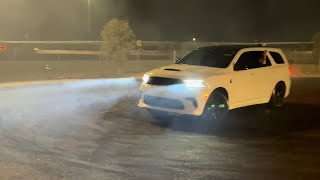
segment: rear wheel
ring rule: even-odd
[[[272,96],[270,101],[269,104],[270,105],[275,108],[279,108],[283,106],[284,102],[285,95],[286,91],[286,87],[284,83],[283,82],[279,82],[275,87],[272,93]]]
[[[203,121],[204,121],[207,123],[211,123],[219,121],[225,118],[229,110],[229,105],[228,100],[225,94],[219,92],[215,92],[208,100],[204,110],[204,112],[202,116]]]

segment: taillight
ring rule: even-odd
[[[7,47],[5,46],[0,46],[0,51],[3,51],[7,49]]]
[[[288,68],[289,75],[290,74],[292,74],[293,69],[290,65]]]

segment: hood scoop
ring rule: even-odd
[[[179,69],[167,68],[163,70],[169,71],[173,71],[180,72],[182,70]]]

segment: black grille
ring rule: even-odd
[[[183,110],[184,108],[184,106],[180,100],[178,100],[166,98],[151,96],[144,96],[144,103],[149,105],[152,106],[160,107],[164,108],[173,109]]]
[[[183,84],[183,81],[180,79],[169,78],[159,77],[150,77],[147,83],[148,84],[152,85],[165,86],[180,84]]]

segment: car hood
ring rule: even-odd
[[[174,64],[172,65],[166,66],[158,68],[148,72],[147,74],[151,76],[167,77],[174,78],[185,78],[183,79],[190,78],[204,78],[212,76],[216,76],[224,74],[226,69],[222,68],[216,68],[212,67],[200,66],[181,64]]]

